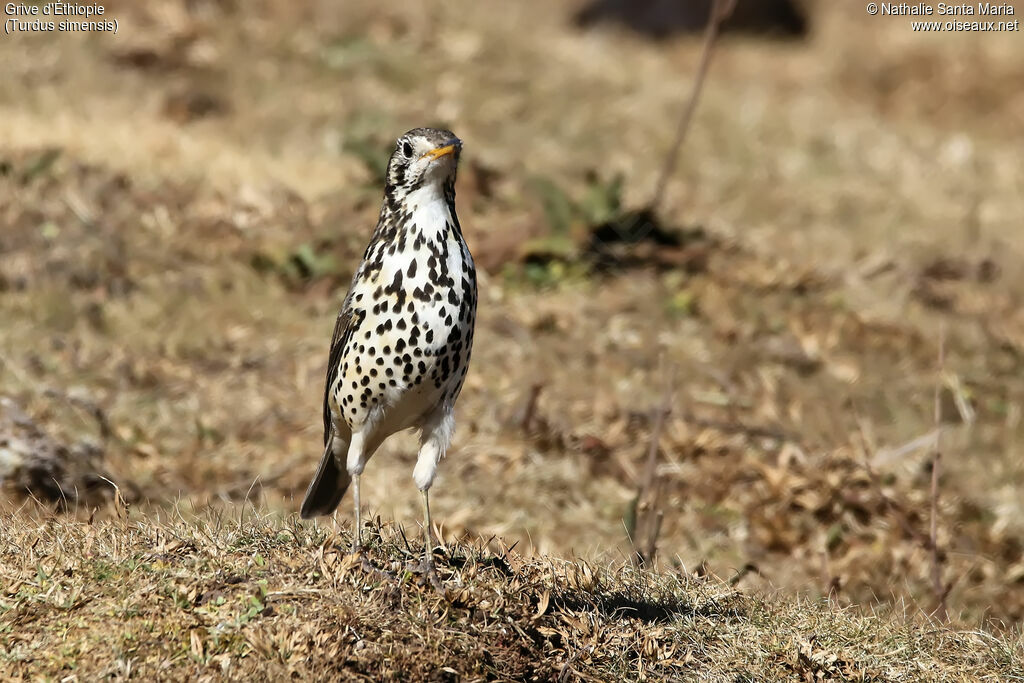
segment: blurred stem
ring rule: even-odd
[[[657,182],[655,191],[649,206],[652,213],[656,212],[662,201],[668,181],[675,171],[678,161],[679,154],[695,110],[710,62],[714,46],[721,25],[731,14],[735,6],[736,0],[713,0],[705,33],[705,39],[698,69],[689,100],[680,119],[675,137]]]
[[[941,395],[942,379],[944,372],[945,342],[945,329],[943,325],[940,329],[938,359],[938,377],[936,381],[934,396],[934,420],[936,429],[935,443],[932,463],[930,501],[931,505],[930,516],[930,531],[931,575],[936,602],[936,616],[942,621],[948,621],[946,602],[948,590],[944,589],[942,581],[942,568],[937,536],[937,526],[939,486],[939,474],[941,458],[940,440],[941,436],[940,422],[941,418]]]
[[[668,373],[668,378],[663,399],[655,410],[651,437],[648,450],[645,471],[636,496],[632,528],[630,538],[634,548],[634,558],[638,566],[649,566],[653,564],[657,549],[657,542],[663,519],[663,513],[660,508],[660,500],[663,486],[657,472],[659,446],[661,434],[672,405],[674,386],[674,370]]]

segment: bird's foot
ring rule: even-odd
[[[420,585],[429,585],[442,595],[446,595],[446,591],[442,582],[436,571],[435,565],[432,555],[426,555],[421,561],[408,567],[408,571],[413,574],[419,576],[419,581]]]
[[[365,554],[365,548],[359,540],[353,539],[348,555],[358,562],[362,566],[370,563]]]
[[[376,566],[369,558],[365,547],[361,544],[354,542],[350,549],[348,556],[351,560],[348,566],[353,567],[357,567],[366,575],[379,579],[383,579],[397,581],[399,577],[387,570]]]

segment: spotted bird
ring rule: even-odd
[[[454,407],[467,373],[473,339],[478,289],[473,261],[455,211],[455,182],[462,143],[451,131],[419,127],[400,136],[388,163],[383,203],[377,225],[339,313],[330,345],[323,405],[324,453],[300,509],[303,519],[333,513],[351,483],[353,490],[355,522],[353,552],[361,546],[360,477],[367,462],[388,436],[411,427],[420,432],[420,445],[413,477],[422,494],[425,549],[423,570],[433,572],[432,537],[428,493],[454,431]]]

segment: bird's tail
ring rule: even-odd
[[[351,482],[351,477],[345,466],[336,459],[334,451],[334,436],[332,436],[327,445],[314,477],[307,490],[300,511],[301,518],[308,519],[318,516],[331,514],[338,506]]]

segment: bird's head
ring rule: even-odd
[[[387,172],[387,185],[389,190],[407,193],[429,185],[434,185],[439,189],[449,184],[454,185],[458,161],[462,145],[461,141],[450,131],[431,128],[415,128],[399,137],[389,162]]]

